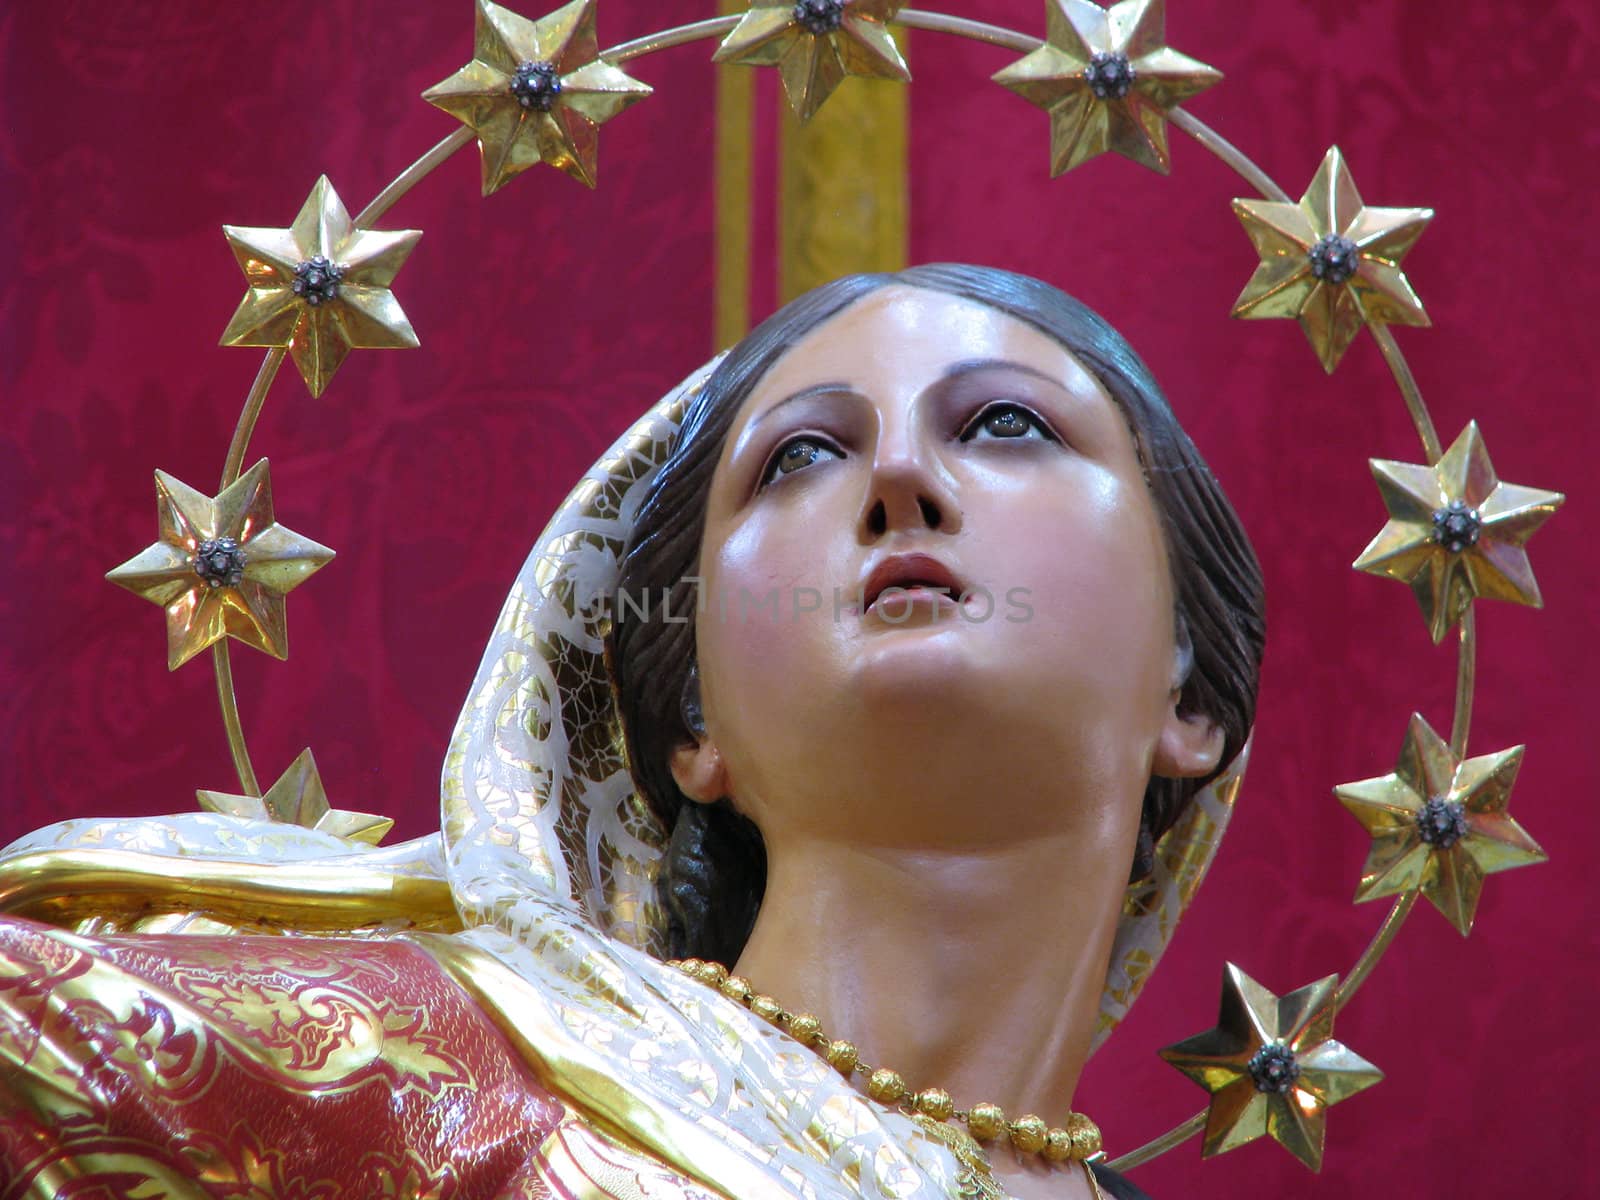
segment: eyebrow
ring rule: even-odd
[[[942,382],[987,370],[1008,370],[1028,375],[1059,387],[1065,387],[1064,381],[1029,365],[1011,360],[1001,359],[978,359],[952,364],[941,377]]]
[[[740,439],[742,443],[751,433],[784,407],[821,395],[830,394],[859,394],[849,383],[841,381],[833,381],[813,385],[785,397],[750,421]]]

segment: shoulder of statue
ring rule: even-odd
[[[316,831],[278,823],[207,813],[190,813],[171,817],[67,821],[38,830],[0,851],[0,911],[64,928],[112,932],[247,932],[343,933],[404,928],[459,930],[460,923],[444,871],[437,835],[379,849]]]

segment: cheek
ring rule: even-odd
[[[1051,503],[1040,498],[1019,511],[1014,538],[1017,582],[1029,588],[1039,646],[1055,645],[1063,656],[1051,666],[1084,682],[1094,681],[1113,690],[1131,685],[1133,695],[1164,695],[1171,675],[1172,598],[1164,543],[1145,495],[1131,493],[1123,482],[1112,478]]]
[[[729,535],[718,550],[702,562],[702,604],[696,630],[703,694],[709,712],[743,723],[792,704],[796,694],[808,694],[823,686],[832,655],[826,643],[838,626],[834,618],[834,589],[842,583],[844,567],[831,562],[828,541],[820,532],[827,527],[814,522],[750,520]]]

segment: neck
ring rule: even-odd
[[[768,883],[761,912],[736,971],[791,1010],[814,1012],[829,1036],[853,1041],[865,1062],[898,1070],[911,1088],[944,1087],[962,1108],[983,1102],[998,1103],[1011,1119],[1034,1112],[1055,1126],[1067,1118],[1093,1030],[1127,868],[1089,838],[1059,836],[960,852],[858,846],[810,837],[769,841]]]

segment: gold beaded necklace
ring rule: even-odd
[[[964,1123],[976,1142],[989,1142],[1004,1134],[1016,1151],[1038,1155],[1051,1162],[1086,1162],[1101,1151],[1102,1141],[1098,1126],[1085,1114],[1071,1112],[1061,1126],[1051,1127],[1040,1117],[1031,1113],[1009,1122],[1000,1106],[990,1103],[975,1104],[969,1109],[957,1108],[951,1095],[943,1088],[910,1089],[899,1073],[886,1067],[874,1068],[861,1061],[856,1047],[848,1041],[830,1039],[822,1030],[819,1019],[812,1014],[787,1012],[773,997],[756,992],[747,979],[729,974],[723,965],[692,958],[668,962],[685,974],[719,990],[724,996],[737,1001],[763,1020],[784,1029],[802,1044],[814,1050],[847,1079],[856,1073],[865,1077],[867,1094],[874,1100],[941,1125],[952,1117]]]

